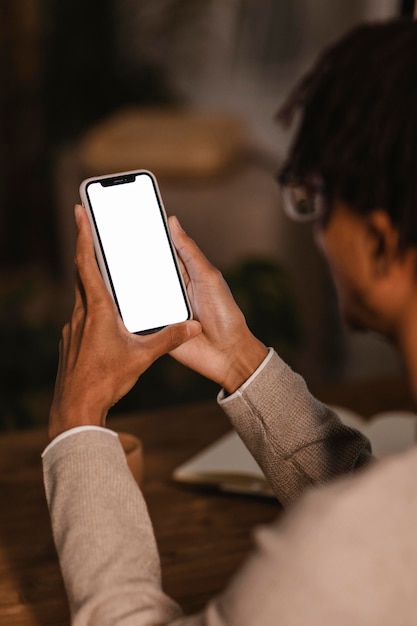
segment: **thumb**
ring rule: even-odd
[[[201,324],[195,320],[190,320],[181,323],[168,326],[157,332],[141,338],[153,352],[155,360],[161,356],[172,351],[173,350],[201,333],[202,329]]]

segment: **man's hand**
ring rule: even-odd
[[[169,217],[169,224],[173,240],[179,255],[184,279],[195,318],[202,324],[202,332],[187,343],[182,345],[171,353],[175,359],[206,377],[220,384],[231,394],[255,371],[267,354],[267,348],[249,331],[243,314],[237,305],[229,289],[220,272],[212,266],[196,245],[183,231],[175,217]]]
[[[201,327],[195,320],[167,327],[151,335],[137,336],[127,331],[113,301],[104,284],[96,262],[90,225],[84,207],[77,205],[75,211],[77,228],[75,301],[71,321],[63,328],[55,391],[50,413],[49,434],[51,439],[69,428],[88,424],[104,426],[108,410],[131,389],[141,374],[159,357],[199,334]]]

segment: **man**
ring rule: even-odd
[[[373,462],[366,439],[342,425],[333,413],[310,395],[302,379],[251,334],[224,281],[172,217],[169,225],[179,255],[196,320],[141,338],[127,333],[101,280],[94,257],[91,234],[83,208],[76,207],[78,280],[72,322],[64,328],[56,386],[49,427],[52,441],[43,456],[46,489],[56,544],[75,624],[235,626],[383,626],[416,624],[417,548],[414,523],[417,518],[417,448],[384,462]],[[287,120],[300,108],[302,112],[298,132],[280,178],[286,211],[301,219],[314,219],[317,239],[333,274],[344,316],[353,326],[378,331],[395,343],[402,354],[412,390],[417,399],[417,121],[417,25],[408,21],[361,27],[328,51],[300,84],[280,114]],[[107,410],[125,393],[156,357],[165,352],[223,386],[218,399],[237,431],[260,464],[279,499],[290,510],[277,524],[258,530],[253,553],[224,592],[212,600],[201,614],[187,617],[161,589],[158,553],[143,497],[129,473],[118,439],[104,428]],[[346,475],[321,488],[310,488],[341,474]]]

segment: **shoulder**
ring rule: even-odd
[[[324,568],[335,573],[345,569],[345,576],[354,571],[356,580],[358,567],[362,568],[362,575],[378,576],[378,572],[374,570],[375,562],[369,558],[369,554],[378,554],[379,566],[385,559],[390,567],[396,560],[399,568],[405,550],[417,566],[417,548],[414,544],[415,522],[417,515],[417,447],[411,451],[383,461],[378,461],[350,476],[339,479],[326,486],[312,489],[292,507],[282,520],[279,530],[285,533],[287,540],[292,546],[294,558],[302,560],[306,551],[310,556],[310,561],[320,568]]]
[[[296,519],[308,516],[323,518],[323,522],[328,519],[343,525],[355,525],[362,526],[361,516],[381,516],[380,523],[390,515],[392,523],[394,517],[398,517],[398,521],[402,520],[403,516],[398,509],[393,512],[391,504],[413,506],[417,509],[417,482],[415,478],[417,471],[417,446],[409,451],[383,460],[375,461],[361,470],[333,481],[328,485],[310,490],[297,506],[291,511],[290,516]]]
[[[309,607],[311,623],[328,623],[318,620],[324,616],[327,609],[335,616],[345,617],[339,623],[356,623],[366,615],[370,618],[369,624],[386,624],[387,615],[393,616],[395,607],[412,606],[417,582],[417,548],[415,540],[415,520],[417,516],[417,449],[386,461],[377,462],[347,478],[340,479],[325,487],[312,489],[273,526],[259,529],[257,536],[258,547],[275,563],[274,571],[285,571],[284,582],[288,586],[291,580],[306,599],[312,599]],[[356,600],[352,604],[352,592]]]

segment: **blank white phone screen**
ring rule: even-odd
[[[98,181],[89,184],[87,190],[91,210],[93,214],[118,307],[126,328],[131,332],[140,332],[161,327],[189,319],[189,313],[173,256],[155,189],[151,177],[146,174],[138,174],[133,182],[104,186]]]

